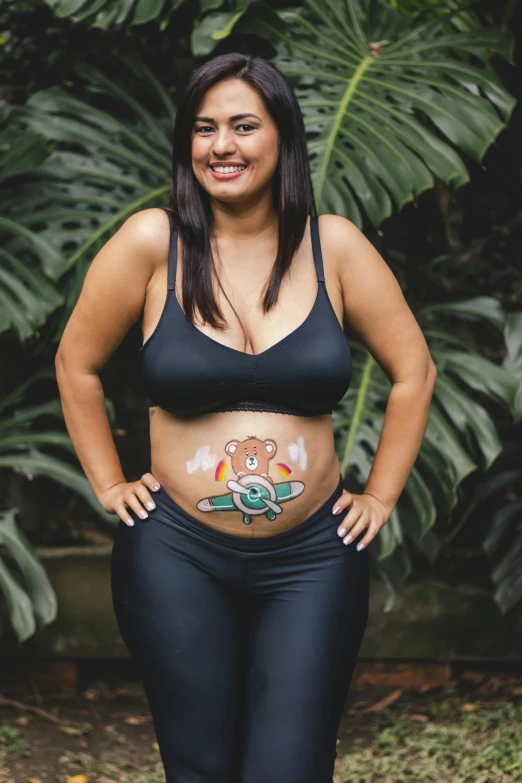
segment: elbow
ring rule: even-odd
[[[55,356],[54,364],[55,366],[55,370],[56,378],[59,385],[60,382],[60,378],[63,374],[65,370],[66,362],[65,357],[63,351],[62,352],[59,347]]]
[[[437,368],[433,360],[430,355],[426,375],[426,380],[427,384],[434,388],[437,376]]]
[[[428,361],[428,363],[424,378],[424,383],[423,385],[430,400],[432,398],[437,376],[437,368],[430,355]]]

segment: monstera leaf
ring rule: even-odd
[[[128,22],[132,25],[143,24],[174,11],[186,1],[184,0],[93,0],[43,0],[59,18],[68,18],[75,22],[87,22],[91,26],[107,30],[111,27],[123,24]]]
[[[8,553],[10,557],[16,564],[23,578],[23,583],[10,571],[4,557],[0,556],[0,591],[7,606],[10,622],[20,644],[34,634],[37,626],[42,627],[54,621],[57,614],[57,599],[46,573],[36,554],[35,550],[17,525],[15,519],[17,509],[12,508],[0,513],[0,544]]]
[[[28,390],[38,381],[54,379],[54,366],[33,373],[9,393],[0,394],[0,472],[11,470],[24,475],[29,480],[42,476],[70,489],[84,498],[105,522],[117,524],[118,517],[103,510],[76,459],[73,444],[63,428],[63,416],[60,401],[54,398],[33,405],[27,404],[25,397]],[[19,574],[10,572],[9,561],[0,554],[0,595],[7,607],[9,619],[19,642],[23,642],[35,633],[36,628],[50,623],[56,618],[56,596],[35,551],[15,521],[18,508],[0,510],[0,544],[16,564]],[[41,419],[58,421],[62,428],[39,426]],[[114,424],[114,411],[110,401],[105,400],[110,423]]]
[[[378,534],[379,548],[378,563],[381,576],[387,588],[387,611],[393,606],[396,591],[411,571],[409,547],[413,546],[433,561],[442,544],[433,528],[438,512],[450,512],[457,502],[459,486],[468,475],[477,469],[488,470],[503,449],[496,427],[484,404],[487,399],[514,412],[519,381],[509,367],[499,365],[485,358],[456,336],[456,330],[448,326],[463,321],[469,328],[479,319],[498,331],[504,324],[505,316],[499,303],[486,296],[471,300],[424,308],[416,315],[427,339],[438,373],[426,434],[416,463],[406,483],[404,491],[389,521]],[[353,341],[354,382],[333,417],[336,446],[343,476],[359,490],[365,485],[377,447],[390,385],[381,368],[361,345]]]
[[[34,93],[25,105],[12,107],[7,119],[53,144],[53,150],[40,165],[21,179],[8,179],[3,187],[0,229],[5,238],[3,249],[15,266],[22,252],[34,258],[47,278],[57,281],[66,275],[60,286],[60,294],[66,298],[55,337],[57,341],[78,296],[88,263],[100,248],[130,215],[143,208],[161,205],[170,188],[171,131],[174,119],[174,108],[170,96],[154,75],[138,59],[122,56],[122,63],[128,68],[129,77],[148,88],[151,103],[155,100],[157,113],[153,114],[121,85],[109,79],[95,67],[81,70],[81,85],[94,96],[100,92],[113,100],[110,113],[58,86]],[[43,285],[39,311],[25,318],[35,327],[55,307],[58,299]],[[26,309],[37,308],[29,296],[39,278],[35,277],[33,287],[19,275],[18,297],[26,299]],[[0,292],[12,290],[15,284],[4,275],[0,279]],[[18,331],[22,339],[30,334],[29,325],[21,323]],[[125,120],[119,119],[124,110],[128,116]]]
[[[269,9],[257,4],[236,24],[235,32],[256,32],[267,37],[277,50],[273,61],[292,81],[304,115],[314,183],[319,212],[343,215],[361,228],[364,212],[376,227],[390,216],[394,207],[400,208],[433,186],[435,179],[459,187],[470,180],[462,155],[481,162],[485,152],[506,125],[516,100],[506,91],[488,62],[491,52],[512,58],[512,38],[501,28],[448,32],[444,16],[420,24],[415,16],[407,15],[373,0],[306,0],[302,8],[278,12],[285,29],[273,23]],[[469,54],[482,65],[468,63]]]
[[[484,504],[491,500],[495,501],[495,509],[490,517],[491,526],[488,534],[482,543],[484,552],[497,560],[492,573],[492,580],[495,587],[494,597],[503,612],[507,612],[516,604],[522,600],[522,535],[521,531],[522,509],[522,449],[520,440],[515,430],[507,436],[502,454],[491,473],[478,488],[474,500],[473,505],[483,513]],[[507,352],[502,366],[514,375],[517,383],[515,393],[514,412],[520,436],[520,423],[522,419],[522,313],[511,313],[506,319],[504,334]]]
[[[118,520],[116,515],[106,513],[99,504],[91,486],[77,462],[73,445],[63,426],[63,416],[60,399],[54,398],[32,405],[26,403],[25,396],[28,389],[39,380],[55,378],[54,366],[32,374],[21,384],[8,394],[0,395],[0,469],[10,469],[22,474],[31,480],[38,475],[51,479],[72,490],[84,498],[100,517],[111,524],[115,524]],[[43,429],[39,426],[42,419],[57,419],[61,428]],[[114,424],[114,412],[111,400],[105,400],[110,423]],[[56,456],[53,452],[64,451],[65,455]]]

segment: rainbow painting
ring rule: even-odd
[[[216,468],[215,475],[215,480],[224,483],[228,467],[226,461],[223,459],[221,459],[218,464]]]
[[[284,478],[288,477],[292,471],[291,470],[286,464],[282,463],[276,463],[276,469],[279,474]]]

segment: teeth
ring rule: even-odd
[[[212,167],[214,171],[221,173],[230,173],[244,170],[247,167],[243,165],[244,166],[236,166],[220,167],[214,166]]]

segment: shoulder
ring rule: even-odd
[[[137,252],[142,252],[151,257],[164,254],[165,249],[168,248],[170,237],[170,224],[168,216],[162,208],[148,208],[139,211],[128,217],[118,232],[122,239],[131,243]]]
[[[134,284],[148,285],[157,270],[165,265],[168,252],[170,237],[170,224],[169,219],[165,211],[159,208],[148,208],[137,212],[129,216],[107,242],[92,263],[91,267],[98,267],[108,272],[112,269],[129,273]]]
[[[321,243],[322,248],[324,248],[332,258],[336,258],[340,255],[345,254],[352,249],[356,248],[362,244],[369,243],[362,231],[353,223],[349,220],[341,216],[333,214],[324,214],[319,217],[318,223]]]
[[[332,214],[320,215],[319,222],[320,239],[325,266],[328,264],[335,272],[340,280],[355,273],[359,273],[363,276],[372,269],[389,269],[385,261],[372,243],[356,225],[344,217]]]
[[[84,284],[87,291],[93,286],[97,288],[112,285],[118,280],[118,287],[129,286],[140,294],[149,284],[157,269],[165,265],[168,252],[170,236],[169,218],[162,209],[150,208],[135,213],[129,216],[98,252],[89,266]]]

